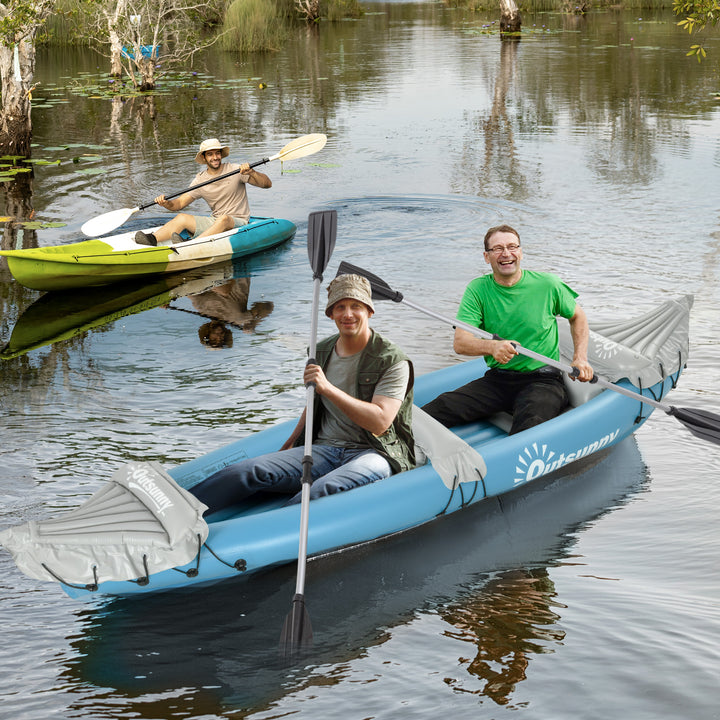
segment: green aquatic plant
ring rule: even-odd
[[[274,51],[279,49],[287,36],[288,30],[286,18],[286,8],[281,0],[234,0],[227,5],[220,42],[221,49],[241,52],[260,51]]]

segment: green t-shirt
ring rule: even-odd
[[[521,280],[511,287],[505,287],[497,283],[491,273],[472,280],[466,288],[456,316],[458,320],[509,340],[514,340],[524,347],[556,360],[560,359],[556,316],[561,316],[569,319],[574,314],[577,294],[557,277],[548,273],[523,270]],[[508,363],[501,365],[490,356],[484,357],[489,366],[518,371],[529,371],[541,367],[543,363],[521,355],[517,355]]]

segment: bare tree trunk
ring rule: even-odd
[[[110,48],[110,76],[118,78],[122,76],[122,70],[121,55],[122,47],[119,36],[114,30],[110,30],[109,34]]]
[[[137,63],[141,76],[140,91],[146,91],[153,90],[155,87],[155,78],[154,73],[156,59],[155,61],[154,52],[152,58],[141,57]]]
[[[0,44],[0,69],[2,104],[0,112],[0,154],[29,157],[32,134],[31,111],[31,93],[33,86],[35,63],[34,33],[10,48]]]
[[[122,44],[116,28],[120,17],[124,14],[126,7],[126,0],[118,0],[112,16],[107,16],[107,22],[111,54],[110,60],[111,62],[110,73],[112,77],[122,77],[122,64],[121,60]]]
[[[295,5],[297,10],[304,15],[309,22],[316,22],[320,16],[320,0],[295,0]]]
[[[515,0],[500,0],[500,8],[501,12],[500,27],[501,35],[504,33],[519,33],[521,30],[521,15],[516,4]]]

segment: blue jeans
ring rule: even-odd
[[[293,494],[286,504],[299,503],[301,498],[304,447],[297,447],[247,459],[227,466],[189,490],[209,508],[208,514],[227,506],[238,503],[257,492]],[[366,448],[356,449],[314,444],[312,448],[313,463],[311,470],[312,483],[309,497],[313,499],[358,487],[390,476],[392,472],[388,461],[376,451]]]

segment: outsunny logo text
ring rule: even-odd
[[[515,484],[528,482],[599,450],[611,444],[618,436],[621,429],[618,428],[612,432],[593,442],[568,454],[562,453],[558,455],[545,444],[534,443],[530,446],[526,446],[517,458]]]
[[[131,472],[128,487],[140,491],[147,496],[155,507],[158,514],[162,516],[165,510],[172,507],[173,503],[167,495],[160,489],[152,478],[150,472],[145,468],[134,467]]]

